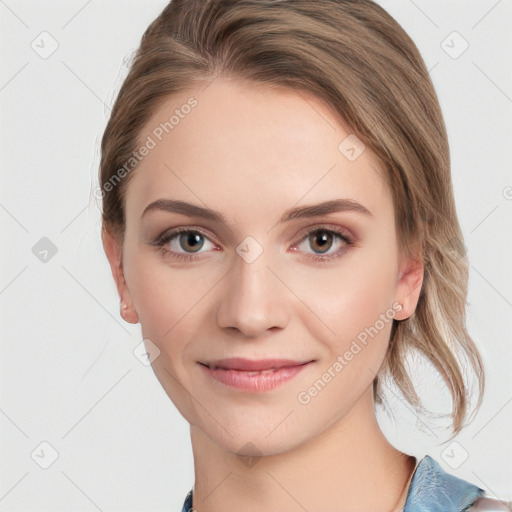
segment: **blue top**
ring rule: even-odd
[[[476,499],[484,494],[484,490],[473,484],[445,472],[439,464],[427,454],[417,465],[411,479],[403,512],[464,512],[474,503]],[[187,495],[181,512],[189,512],[192,507],[193,490]]]

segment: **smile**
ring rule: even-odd
[[[269,391],[289,381],[314,361],[302,362],[298,362],[286,360],[268,360],[254,361],[237,358],[219,361],[212,363],[200,363],[201,367],[208,377],[224,385],[246,391],[259,392]]]

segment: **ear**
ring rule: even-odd
[[[101,235],[104,250],[110,265],[112,274],[120,297],[121,305],[121,315],[127,323],[137,324],[139,320],[133,305],[130,293],[124,277],[123,264],[123,243],[121,237],[112,233],[103,227]]]
[[[402,255],[399,266],[399,270],[395,293],[395,300],[402,305],[402,309],[395,315],[395,320],[404,320],[412,316],[415,311],[419,299],[424,277],[424,262],[418,250],[416,253]]]

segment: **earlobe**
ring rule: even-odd
[[[127,322],[133,324],[137,324],[138,322],[138,316],[133,306],[128,306],[128,304],[121,302],[120,307],[120,313],[123,319]]]
[[[402,309],[395,316],[395,320],[404,320],[410,317],[414,314],[422,288],[424,275],[424,263],[422,258],[416,255],[408,255],[401,263],[399,270],[395,294],[395,300],[402,305]]]
[[[129,323],[138,324],[138,316],[133,306],[129,289],[125,280],[123,266],[123,244],[121,238],[116,236],[103,227],[101,235],[103,247],[109,263],[111,270],[120,298],[120,313],[123,319]]]

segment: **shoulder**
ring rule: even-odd
[[[449,512],[510,511],[510,502],[504,502],[490,498],[486,494],[485,490],[472,483],[457,477],[447,472],[431,457],[426,455],[418,464],[412,477],[403,512]]]

